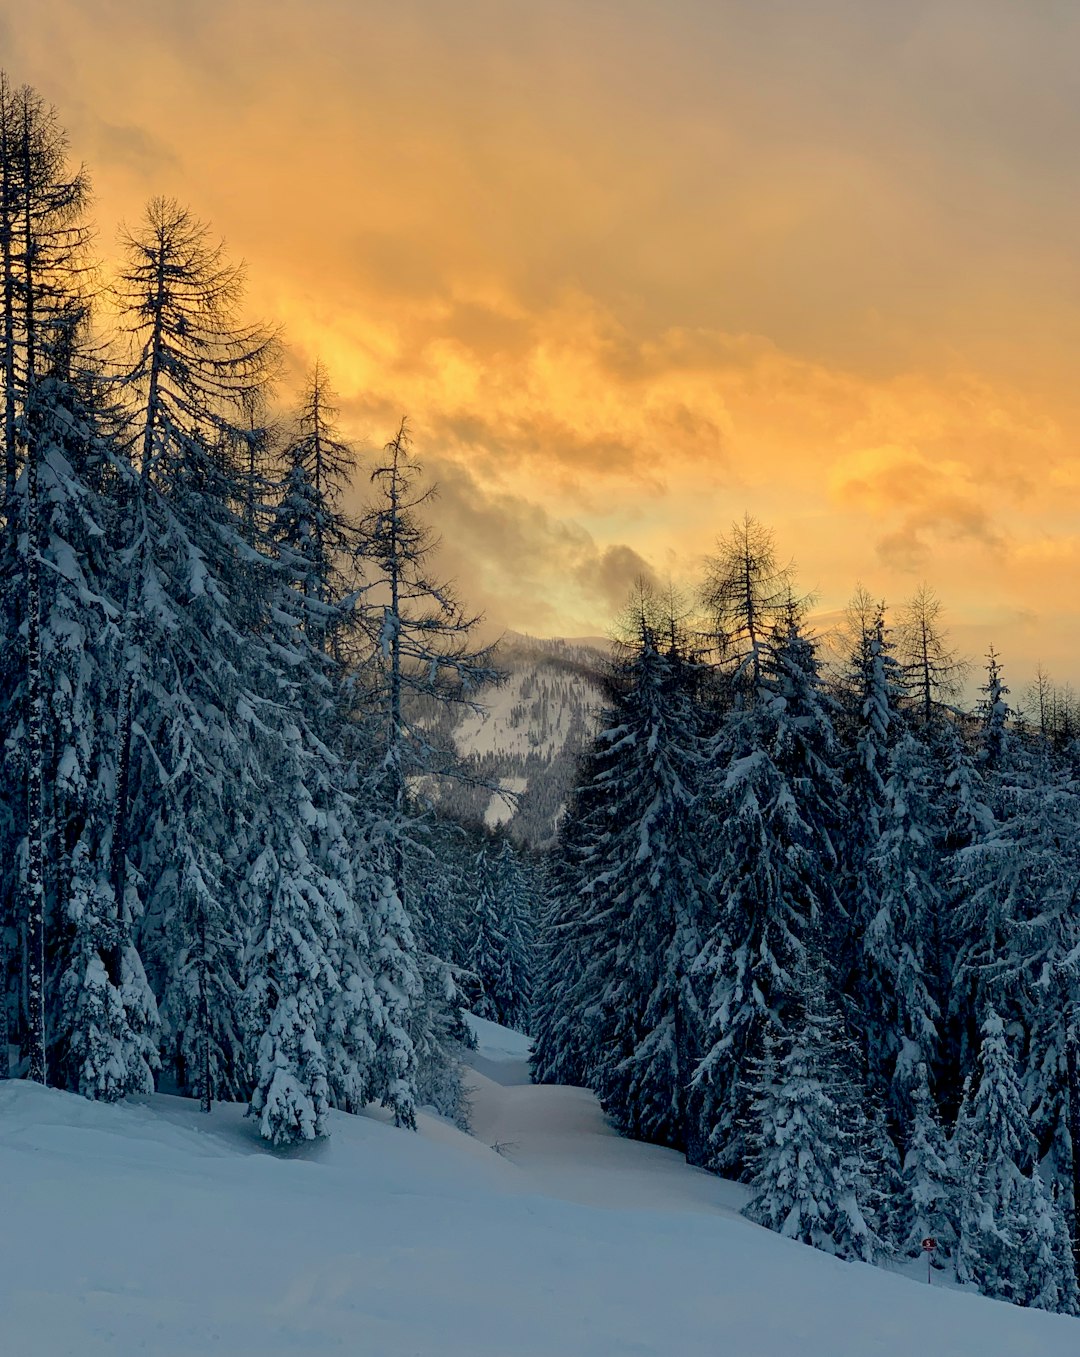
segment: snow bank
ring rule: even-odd
[[[145,1104],[105,1107],[21,1083],[0,1084],[0,1352],[17,1357],[207,1357],[313,1357],[327,1352],[382,1357],[737,1357],[999,1357],[1074,1357],[1080,1338],[1078,1321],[1018,1309],[826,1257],[752,1226],[736,1215],[741,1189],[685,1167],[673,1153],[619,1139],[585,1090],[503,1085],[479,1073],[473,1077],[477,1139],[424,1116],[417,1136],[392,1128],[382,1116],[332,1117],[332,1140],[288,1155],[267,1152],[237,1107],[218,1108],[208,1119],[186,1100],[157,1096]],[[527,1039],[477,1021],[481,1058],[508,1071],[523,1069]]]

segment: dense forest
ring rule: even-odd
[[[807,604],[766,529],[748,517],[721,538],[692,610],[642,584],[628,606],[599,724],[542,864],[509,833],[457,822],[427,789],[445,779],[471,780],[438,713],[474,709],[499,672],[466,607],[433,572],[430,497],[404,421],[355,489],[357,455],[340,434],[328,373],[317,363],[294,409],[275,402],[280,336],[242,318],[242,274],[190,210],[159,198],[124,236],[121,266],[107,278],[92,258],[87,174],[72,167],[58,118],[33,91],[0,80],[0,299],[4,464],[0,577],[0,1078],[12,1074],[108,1101],[159,1089],[248,1103],[265,1139],[281,1145],[325,1135],[329,1111],[380,1102],[406,1127],[422,1104],[464,1123],[468,1112],[459,1069],[465,1010],[533,1033],[535,1079],[590,1086],[622,1131],[681,1149],[691,1162],[750,1182],[754,1220],[843,1257],[914,1256],[932,1238],[935,1259],[990,1294],[1055,1311],[1078,1309],[1074,1246],[1080,1186],[1080,1076],[1077,1047],[1080,946],[1080,738],[1073,695],[1040,676],[1021,715],[991,651],[974,711],[958,706],[963,673],[927,587],[894,615],[861,590],[827,656],[807,625]]]
[[[1068,697],[1037,681],[1028,721],[1012,710],[999,659],[991,650],[974,712],[956,706],[965,667],[950,647],[935,594],[922,587],[889,626],[884,606],[859,590],[829,664],[805,625],[805,607],[768,531],[748,517],[719,541],[694,619],[642,587],[628,615],[601,733],[587,756],[551,858],[533,1026],[537,1080],[589,1085],[625,1133],[682,1149],[689,1161],[750,1182],[752,1219],[842,1257],[918,1256],[929,1239],[934,1259],[995,1297],[1074,1313],[1077,1287],[1072,1248],[1080,1155],[1077,1007],[1080,954],[1080,768]]]
[[[279,337],[240,318],[241,275],[197,218],[176,202],[158,198],[124,237],[118,276],[103,279],[89,252],[87,175],[71,169],[57,115],[31,90],[0,81],[0,350],[3,356],[4,458],[0,732],[5,772],[0,794],[0,1054],[0,1069],[108,1101],[163,1086],[201,1099],[245,1099],[275,1144],[323,1135],[328,1110],[380,1101],[410,1126],[418,1102],[463,1117],[456,1051],[465,1039],[462,985],[476,1007],[506,1018],[524,1001],[529,880],[514,848],[436,819],[411,790],[417,779],[455,774],[454,752],[433,744],[415,713],[425,702],[467,706],[495,672],[455,594],[430,574],[425,488],[404,422],[371,470],[365,511],[351,518],[342,505],[357,458],[339,436],[328,375],[317,364],[294,411],[275,412],[272,396]],[[461,925],[465,900],[476,893],[483,927]]]

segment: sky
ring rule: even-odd
[[[955,642],[978,662],[992,640],[1018,690],[1039,661],[1059,680],[1080,680],[1080,381],[1080,6],[1058,0],[528,0],[0,0],[0,61],[54,104],[93,180],[100,254],[115,255],[117,223],[136,224],[146,199],[162,192],[188,204],[246,265],[248,315],[281,324],[289,347],[284,396],[318,355],[328,368],[362,467],[408,413],[417,455],[440,486],[441,565],[492,624],[544,635],[602,634],[638,573],[693,584],[715,540],[747,511],[771,527],[826,625],[860,584],[896,606],[927,580],[942,598]]]

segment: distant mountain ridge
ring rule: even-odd
[[[513,796],[493,795],[483,788],[460,783],[444,790],[439,800],[444,808],[459,818],[485,821],[489,826],[508,822],[514,839],[536,850],[552,842],[582,752],[596,732],[612,645],[603,638],[539,638],[508,631],[497,645],[495,659],[506,680],[481,692],[482,711],[459,714],[446,733],[473,772],[488,782],[500,785]]]

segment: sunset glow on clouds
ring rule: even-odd
[[[1080,111],[1080,13],[1072,3],[700,2],[483,3],[231,0],[0,0],[2,65],[55,104],[94,180],[101,253],[114,250],[114,226],[162,191],[192,205],[248,264],[250,313],[284,323],[292,381],[320,353],[339,391],[347,429],[365,449],[385,441],[408,411],[420,457],[441,482],[440,525],[461,592],[500,624],[552,635],[601,632],[640,569],[691,580],[715,537],[746,509],[772,526],[826,615],[843,606],[857,582],[897,603],[928,579],[944,598],[958,643],[977,657],[993,639],[1019,686],[1040,658],[1058,678],[1075,678],[1080,552],[1080,174],[1074,161]]]

